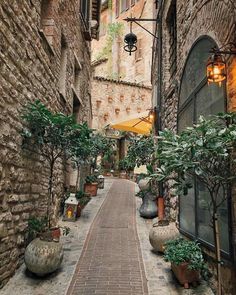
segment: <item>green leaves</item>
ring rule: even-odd
[[[236,142],[236,125],[234,122],[235,114],[229,114],[213,116],[209,120],[202,117],[199,118],[198,123],[191,127],[186,128],[181,134],[177,135],[168,129],[161,132],[158,138],[158,143],[156,151],[156,155],[159,162],[159,168],[154,176],[159,181],[171,179],[176,180],[175,185],[179,193],[186,194],[188,188],[185,184],[188,178],[195,177],[201,182],[205,184],[210,192],[216,199],[219,192],[218,186],[226,188],[232,180],[234,174],[235,166],[232,160],[230,170],[230,151],[232,151]],[[220,204],[220,199],[216,206]],[[228,124],[229,120],[232,123]]]
[[[205,270],[206,266],[202,255],[201,248],[200,248],[198,243],[191,241],[189,241],[183,238],[179,238],[174,240],[168,241],[165,245],[164,259],[174,264],[178,265],[184,262],[189,262],[189,268],[195,270]]]

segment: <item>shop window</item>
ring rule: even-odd
[[[61,51],[60,66],[60,70],[59,87],[59,91],[61,95],[66,96],[66,82],[67,64],[67,53],[68,49],[66,41],[64,36],[62,34],[61,41]]]
[[[176,71],[177,61],[177,37],[176,18],[176,1],[173,1],[171,6],[169,12],[167,20],[168,31],[169,35],[169,67],[170,77],[171,79],[174,75]]]
[[[208,87],[205,68],[210,55],[209,50],[217,44],[210,38],[204,37],[196,42],[189,54],[184,70],[181,82],[178,116],[178,132],[180,132],[197,121],[200,115],[208,116],[214,114],[225,111],[225,106],[226,96],[224,88],[212,83]],[[207,246],[213,247],[214,243],[212,227],[210,225],[211,218],[208,205],[210,198],[209,194],[204,184],[199,182],[195,179],[191,179],[193,186],[189,191],[187,196],[181,196],[179,202],[179,222],[181,232],[195,239],[197,239],[202,243]],[[219,209],[221,240],[221,249],[224,254],[229,254],[230,243],[229,226],[228,224],[230,211],[226,200]]]

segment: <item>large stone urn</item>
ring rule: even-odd
[[[152,229],[150,230],[149,237],[150,242],[154,250],[160,252],[164,253],[164,244],[168,241],[176,238],[180,235],[179,231],[176,226],[174,222],[169,223],[167,220],[161,220],[160,222],[154,223]]]
[[[142,199],[142,204],[139,210],[140,214],[141,217],[148,218],[153,218],[157,217],[158,211],[156,199],[156,197],[152,192],[148,191],[149,192],[146,192]]]
[[[63,258],[63,250],[62,246],[63,245],[58,242],[50,241],[45,241],[38,238],[36,238],[28,245],[25,251],[25,255],[24,257],[25,263],[28,269],[32,272],[39,276],[43,276],[47,274],[51,273],[57,270],[60,266],[62,262]]]
[[[156,200],[156,196],[149,190],[150,188],[150,179],[151,178],[147,177],[143,179],[141,179],[138,183],[138,185],[140,189],[143,193],[144,195],[142,198],[142,204],[139,210],[140,214],[141,217],[148,218],[154,218],[156,217],[158,212]]]

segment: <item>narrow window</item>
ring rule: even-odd
[[[176,72],[177,64],[177,37],[176,18],[176,1],[174,1],[171,6],[169,16],[167,21],[168,25],[169,39],[169,66],[170,66],[169,70],[170,74],[170,78],[174,78],[173,77]]]
[[[121,7],[120,11],[123,12],[129,8],[129,0],[121,0]]]
[[[55,30],[54,13],[54,11],[53,0],[43,0],[41,6],[41,29],[47,39],[47,41],[51,44],[49,45],[53,45],[54,34]]]
[[[135,5],[135,0],[131,0],[131,6]]]
[[[59,87],[59,91],[65,98],[66,94],[66,76],[67,70],[66,72],[67,66],[67,44],[65,39],[64,36],[62,36],[61,41],[61,52],[60,69]]]

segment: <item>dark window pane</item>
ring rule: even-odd
[[[198,119],[200,115],[206,116],[212,114],[216,114],[224,111],[225,97],[224,92],[224,88],[220,87],[216,84],[211,83],[209,86],[205,84],[196,95],[196,111],[197,119]]]
[[[189,56],[185,67],[184,72],[182,79],[180,97],[180,106],[181,106],[204,78],[205,78],[206,74],[206,64],[208,59],[210,55],[209,51],[215,46],[215,43],[210,39],[205,38],[199,41],[191,52]]]
[[[195,202],[194,187],[188,190],[188,195],[179,197],[180,213],[180,219],[179,217],[180,224],[180,228],[185,231],[195,236]]]
[[[211,200],[210,195],[206,187],[202,184],[198,183],[197,188],[198,211],[198,237],[204,241],[214,245],[214,238],[212,225]],[[228,220],[228,209],[227,202],[223,202],[225,203],[218,209],[219,220],[220,226],[220,237],[221,249],[228,253],[229,253],[229,243]]]
[[[183,130],[187,127],[188,127],[192,126],[193,122],[194,114],[194,105],[192,100],[185,109],[179,114],[178,127],[178,132],[184,131]]]

